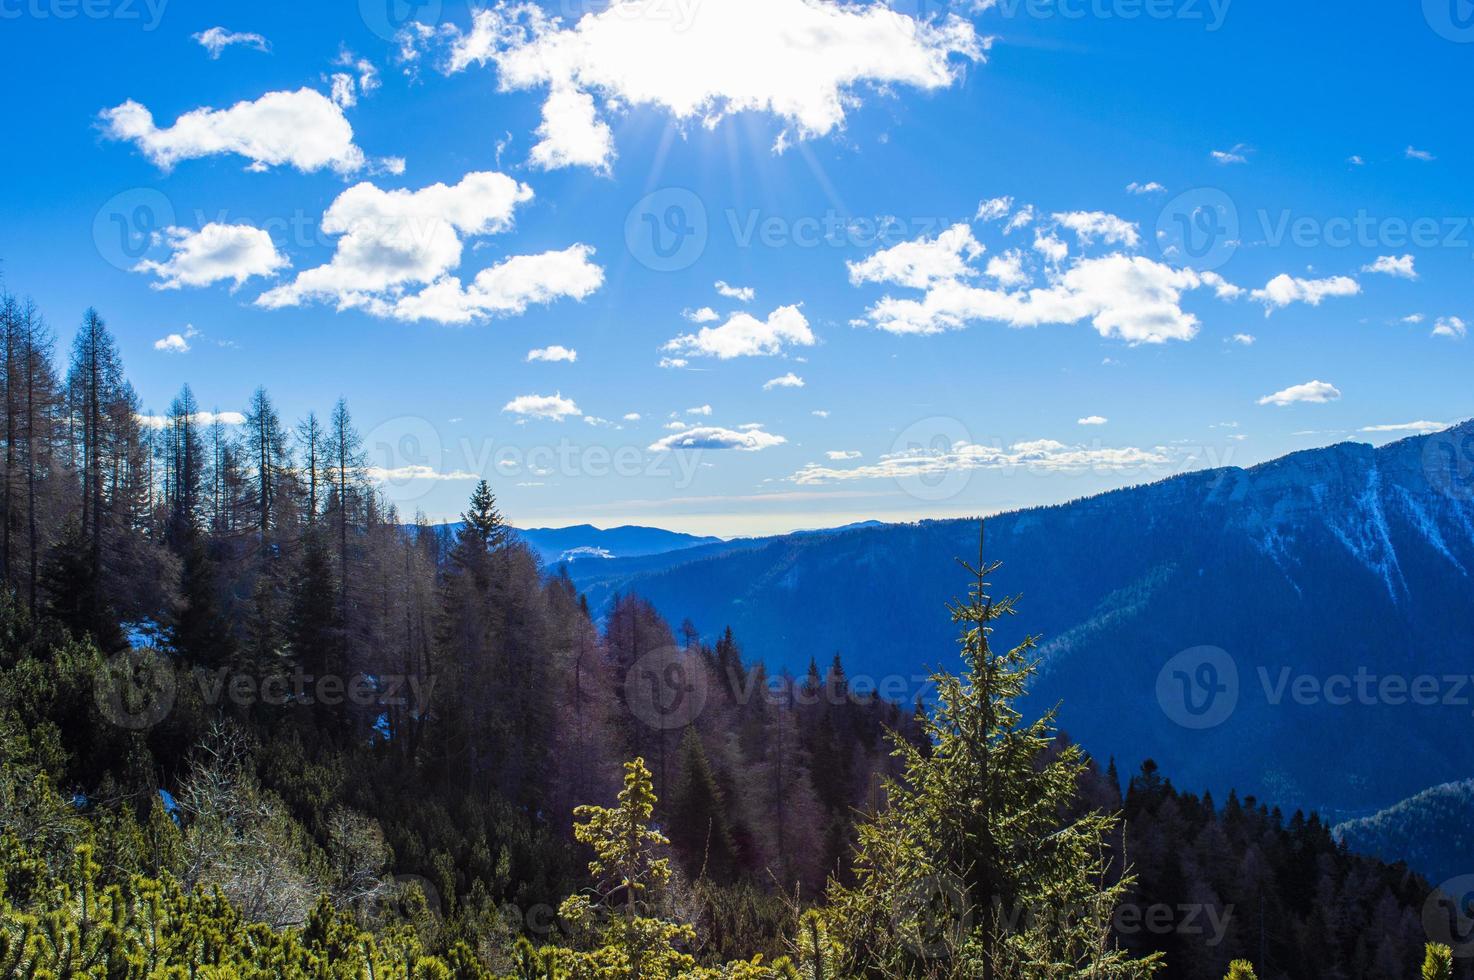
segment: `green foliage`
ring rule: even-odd
[[[1425,960],[1422,967],[1421,974],[1422,980],[1453,980],[1453,952],[1451,948],[1443,944],[1429,943],[1426,948]]]
[[[1226,976],[1225,980],[1256,980],[1256,974],[1251,963],[1244,960],[1235,960],[1230,965],[1228,974]]]
[[[1056,750],[1052,713],[1027,725],[1015,705],[1035,670],[1030,640],[1000,656],[988,644],[993,622],[1014,612],[1015,600],[989,597],[986,579],[999,566],[980,563],[967,600],[952,606],[953,620],[962,625],[963,674],[937,674],[938,706],[926,725],[929,750],[899,741],[896,750],[904,763],[904,776],[887,784],[885,805],[861,826],[853,886],[836,884],[830,892],[831,918],[846,970],[877,977],[1015,978],[1086,974],[1097,977],[1147,977],[1158,968],[1157,958],[1133,959],[1110,942],[1110,919],[1132,882],[1111,864],[1107,839],[1118,824],[1114,816],[1095,810],[1074,814],[1078,784],[1087,767],[1077,747]]]

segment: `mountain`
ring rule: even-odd
[[[518,529],[517,533],[538,555],[546,566],[565,561],[572,563],[580,560],[639,557],[674,552],[699,546],[721,543],[719,538],[698,536],[649,527],[625,526],[603,529],[586,524],[559,528]]]
[[[655,556],[710,545],[721,545],[721,538],[698,536],[656,528],[637,526],[623,526],[605,529],[585,524],[558,528],[514,529],[513,533],[532,549],[544,566],[549,567],[562,563],[598,564],[611,559]],[[442,536],[453,537],[461,527],[460,522],[433,526],[432,531]]]
[[[1005,563],[993,581],[995,593],[1022,593],[1021,613],[996,635],[997,642],[1017,642],[1027,630],[1041,636],[1042,673],[1032,698],[1041,707],[1063,701],[1061,725],[1100,759],[1115,755],[1124,770],[1151,756],[1184,787],[1222,793],[1233,787],[1283,805],[1315,807],[1337,819],[1369,814],[1432,786],[1474,774],[1474,742],[1466,737],[1474,691],[1468,642],[1474,634],[1474,422],[1455,429],[1378,447],[1349,443],[1294,454],[1256,467],[1209,470],[1050,507],[1003,514],[987,522],[987,555]],[[840,651],[851,676],[912,678],[934,665],[955,665],[955,630],[939,597],[963,593],[968,582],[954,559],[977,557],[978,522],[950,519],[723,543],[665,555],[573,566],[572,575],[598,609],[616,592],[637,591],[675,623],[689,617],[708,638],[730,624],[749,655],[797,672]]]
[[[1334,835],[1354,851],[1390,861],[1403,860],[1434,883],[1470,874],[1470,860],[1474,853],[1474,778],[1434,787],[1370,817],[1346,822],[1334,828]]]

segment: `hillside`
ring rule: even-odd
[[[1042,636],[1043,675],[1034,696],[1042,706],[1065,700],[1062,725],[1099,757],[1118,756],[1124,768],[1153,757],[1184,786],[1223,792],[1233,786],[1289,806],[1308,805],[1342,817],[1361,816],[1474,770],[1474,750],[1464,736],[1468,722],[1467,639],[1474,627],[1474,493],[1465,492],[1466,469],[1451,470],[1452,450],[1474,438],[1474,423],[1446,433],[1376,447],[1349,443],[1298,453],[1253,468],[1204,471],[1057,506],[1001,515],[988,521],[988,555],[1005,563],[996,586],[1024,596],[1028,627]],[[597,609],[616,592],[636,591],[677,623],[688,616],[707,637],[730,624],[752,655],[797,672],[840,651],[852,676],[915,675],[946,659],[955,632],[942,613],[942,597],[956,592],[956,558],[977,554],[977,523],[955,519],[727,543],[681,553],[571,569]],[[1237,673],[1237,696],[1221,725],[1191,730],[1173,720],[1173,670],[1166,670],[1168,709],[1158,700],[1158,677],[1178,653],[1200,647],[1222,648]],[[1426,676],[1455,704],[1410,704],[1398,686]],[[1371,694],[1335,706],[1342,678],[1353,680],[1361,670]],[[999,639],[1016,642],[1023,634],[1005,624]]]
[[[1474,853],[1474,780],[1466,780],[1433,787],[1370,817],[1346,822],[1334,828],[1334,835],[1354,851],[1390,860],[1402,860],[1435,883],[1469,875],[1470,855]]]

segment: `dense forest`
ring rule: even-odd
[[[203,409],[186,386],[163,416],[145,413],[102,317],[88,310],[65,359],[32,303],[0,299],[0,438],[0,975],[28,977],[780,978],[863,977],[1344,977],[1471,976],[1439,941],[1459,946],[1461,915],[1407,869],[1351,854],[1319,819],[1232,797],[1224,804],[1178,792],[1151,763],[1123,783],[1054,729],[1052,715],[1027,720],[1016,707],[1037,666],[1031,641],[994,651],[992,624],[1016,611],[987,585],[1002,573],[981,560],[960,578],[952,612],[961,654],[927,703],[896,704],[850,686],[842,658],[816,636],[805,676],[769,675],[728,629],[709,645],[691,622],[674,628],[637,595],[621,595],[598,620],[565,574],[545,569],[509,532],[488,485],[478,485],[454,537],[432,533],[421,516],[399,514],[376,493],[347,404],[290,424],[258,388],[240,419]]]

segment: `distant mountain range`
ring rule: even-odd
[[[1474,645],[1474,422],[1446,432],[1375,447],[1350,443],[1295,454],[1252,468],[1203,471],[1056,506],[1000,515],[987,523],[987,555],[1005,562],[993,591],[1023,594],[1019,616],[996,634],[998,644],[1039,633],[1043,669],[1032,698],[1039,707],[1062,701],[1061,725],[1100,759],[1115,755],[1123,771],[1152,757],[1186,789],[1251,793],[1282,806],[1313,806],[1337,820],[1366,816],[1430,787],[1473,775]],[[677,552],[572,562],[569,573],[599,609],[617,592],[636,591],[676,624],[689,617],[708,638],[730,624],[748,655],[797,673],[840,652],[851,676],[913,675],[933,666],[956,667],[956,632],[943,603],[968,585],[954,558],[976,558],[978,522],[947,520],[694,545]]]
[[[720,538],[697,536],[650,527],[626,526],[604,529],[584,524],[558,528],[513,529],[513,533],[536,553],[543,565],[550,568],[559,564],[573,565],[582,562],[672,554],[686,549],[722,543]],[[461,522],[434,526],[435,533],[452,537],[460,530]]]

